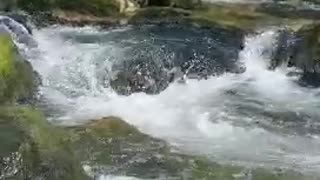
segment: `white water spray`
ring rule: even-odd
[[[35,32],[35,37],[39,45],[39,55],[29,59],[34,67],[42,76],[44,83],[42,90],[43,96],[52,104],[63,109],[63,114],[57,119],[64,124],[80,123],[89,119],[107,116],[117,116],[138,128],[143,132],[166,140],[174,146],[188,153],[203,154],[220,161],[230,161],[247,164],[292,167],[317,172],[320,168],[320,143],[315,139],[302,136],[291,136],[267,130],[255,125],[255,121],[265,121],[259,111],[292,112],[312,113],[316,117],[320,117],[315,107],[319,103],[314,100],[315,95],[313,91],[301,88],[293,83],[285,74],[285,70],[269,71],[267,67],[269,57],[275,42],[276,32],[270,31],[247,38],[245,48],[240,54],[240,60],[247,66],[247,71],[241,75],[227,74],[217,77],[212,77],[207,80],[189,80],[187,85],[174,83],[158,95],[147,95],[143,93],[138,93],[127,96],[116,95],[113,91],[102,84],[99,75],[103,69],[110,73],[113,62],[121,59],[125,50],[116,43],[109,41],[99,41],[99,43],[81,43],[66,39],[66,34],[71,33],[75,34],[80,33],[99,37],[112,36],[113,32],[100,32],[93,28],[74,29],[57,27],[45,29]],[[242,114],[239,108],[244,108],[247,114]],[[227,93],[234,90],[235,96]]]

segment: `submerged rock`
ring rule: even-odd
[[[173,23],[169,23],[165,26],[160,23],[153,23],[152,22],[133,26],[132,33],[137,34],[136,39],[141,42],[138,44],[129,43],[128,48],[125,52],[124,60],[115,62],[112,67],[113,77],[111,78],[110,85],[117,93],[125,95],[131,94],[135,92],[144,92],[150,94],[155,94],[159,93],[168,87],[171,82],[184,76],[194,79],[205,79],[211,76],[220,75],[226,72],[237,73],[244,72],[237,62],[239,52],[242,48],[244,33],[233,28],[222,27],[218,25],[209,29],[207,28],[193,26],[186,22]],[[143,36],[138,35],[143,34]]]

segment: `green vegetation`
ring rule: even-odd
[[[30,64],[26,61],[21,58],[9,36],[5,35],[0,35],[0,103],[9,102],[13,102],[23,100],[23,101],[32,99],[35,93],[37,88],[36,73],[34,73]]]
[[[75,179],[80,180],[88,179],[74,155],[70,143],[70,135],[65,131],[51,125],[47,122],[42,114],[35,109],[29,107],[3,106],[0,109],[0,135],[1,139],[8,138],[6,141],[0,141],[0,145],[5,148],[1,152],[0,157],[6,157],[10,156],[10,153],[16,152],[21,155],[16,160],[16,164],[11,164],[11,166],[18,167],[18,171],[14,176],[15,179],[29,178],[33,179],[40,178],[51,180],[66,180]],[[10,130],[10,133],[9,133],[5,130]],[[0,165],[0,171],[2,170]]]
[[[11,178],[20,180],[27,179],[67,180],[75,179],[80,180],[89,178],[84,173],[79,162],[74,155],[70,143],[70,137],[68,133],[62,129],[53,126],[46,120],[42,114],[29,105],[23,106],[17,104],[20,102],[26,102],[32,99],[37,91],[37,75],[32,69],[31,65],[20,56],[14,44],[9,36],[2,34],[0,37],[0,148],[0,175],[7,179]]]

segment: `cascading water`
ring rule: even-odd
[[[102,31],[92,27],[80,28],[59,27],[59,26],[34,31],[34,37],[39,47],[24,49],[26,56],[42,77],[43,83],[41,90],[42,99],[48,107],[55,109],[51,113],[52,119],[63,124],[81,123],[89,119],[100,118],[106,116],[117,116],[138,128],[143,132],[165,140],[182,153],[200,154],[221,162],[230,162],[253,166],[261,165],[292,168],[307,172],[318,173],[320,168],[319,115],[318,109],[320,103],[317,99],[319,91],[315,89],[309,89],[298,86],[293,79],[286,76],[288,69],[279,67],[274,71],[268,70],[268,63],[276,44],[277,32],[272,30],[266,31],[253,36],[248,36],[245,40],[245,48],[240,52],[238,61],[246,66],[246,71],[241,74],[225,73],[219,76],[212,76],[205,80],[195,80],[189,79],[183,84],[176,82],[171,83],[168,88],[158,94],[150,95],[143,93],[134,93],[128,96],[118,95],[108,84],[114,73],[113,65],[124,60],[133,49],[143,52],[144,47],[134,45],[146,43],[150,47],[160,48],[154,44],[155,39],[151,39],[142,32],[132,31],[132,27],[120,29]],[[174,52],[154,51],[149,51],[153,58],[165,58],[170,61]],[[170,43],[182,42],[187,43],[189,39],[165,39]],[[207,42],[219,44],[218,40]]]

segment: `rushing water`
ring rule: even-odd
[[[319,135],[320,131],[319,90],[300,87],[296,82],[297,77],[287,76],[292,69],[280,67],[273,71],[268,70],[269,62],[273,49],[276,45],[277,32],[273,30],[269,30],[244,38],[245,46],[239,54],[237,62],[245,65],[246,70],[243,74],[224,73],[218,76],[211,76],[207,79],[200,80],[188,79],[185,83],[173,82],[168,87],[158,94],[150,95],[143,93],[134,93],[128,96],[119,95],[107,84],[115,72],[114,65],[123,61],[130,61],[128,54],[134,57],[134,52],[140,52],[139,57],[148,57],[147,59],[163,59],[173,61],[176,52],[162,47],[168,44],[174,44],[171,49],[183,44],[192,43],[195,47],[188,49],[194,54],[193,58],[199,60],[199,53],[204,46],[209,52],[203,56],[210,55],[210,47],[214,45],[216,52],[218,46],[228,50],[222,52],[227,54],[234,53],[232,48],[225,44],[226,40],[215,38],[222,34],[204,34],[201,41],[197,41],[200,34],[186,34],[188,38],[170,29],[166,33],[173,33],[172,38],[157,36],[150,37],[144,30],[131,27],[109,30],[102,30],[92,27],[79,28],[59,27],[46,28],[34,31],[34,38],[38,45],[37,48],[24,48],[26,56],[42,77],[41,97],[51,112],[52,120],[65,124],[81,123],[89,119],[107,116],[119,116],[145,133],[165,140],[178,150],[182,152],[206,156],[220,162],[230,162],[253,166],[261,165],[292,168],[307,172],[318,173],[320,169],[320,146]],[[230,65],[217,60],[211,60],[215,62],[213,67],[224,67]],[[156,43],[157,39],[162,39],[161,43]],[[231,65],[235,61],[230,58]],[[164,61],[155,61],[159,63]],[[107,179],[112,177],[103,177]]]

